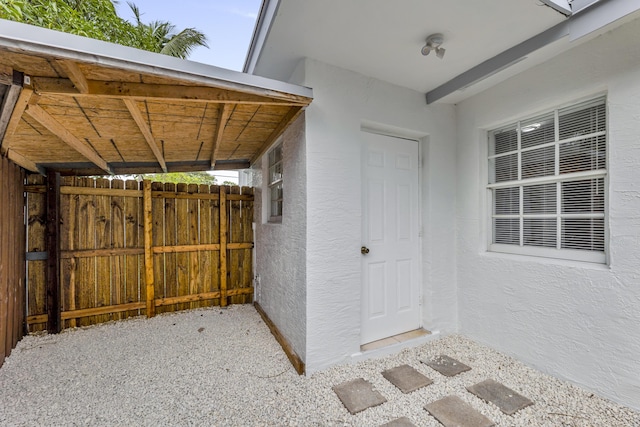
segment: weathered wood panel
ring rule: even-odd
[[[145,244],[144,192],[139,182],[88,178],[67,178],[62,181],[61,198],[62,227],[61,232],[62,319],[64,327],[82,326],[143,314],[151,314],[200,307],[250,302],[252,298],[253,194],[251,188],[200,185],[149,183],[149,245]],[[39,224],[45,190],[40,178],[30,177],[28,208],[30,221],[28,250],[42,253],[44,228]],[[32,331],[41,330],[48,319],[45,305],[41,303],[42,286],[37,283],[45,278],[36,263],[43,261],[29,261],[30,276],[34,278],[29,287],[30,306],[27,320]],[[148,289],[152,289],[151,300],[147,301]],[[150,269],[147,277],[147,263]]]
[[[24,333],[25,317],[25,297],[24,290],[26,277],[25,272],[25,245],[24,208],[25,204],[24,195],[24,175],[22,169],[3,156],[0,160],[0,237],[0,300],[0,366],[3,364],[5,357],[9,356],[12,350]]]

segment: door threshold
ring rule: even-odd
[[[422,328],[410,331],[400,334],[361,345],[360,347],[360,351],[363,352],[374,350],[400,343],[413,339],[419,338],[427,335],[431,335],[431,332]]]

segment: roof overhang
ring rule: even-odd
[[[28,170],[41,172],[46,168],[72,174],[134,173],[242,168],[257,160],[312,100],[312,91],[307,88],[261,77],[14,22],[0,20],[0,152]]]
[[[409,0],[401,6],[382,0],[355,0],[345,3],[338,0],[328,0],[322,4],[299,2],[295,0],[264,0],[243,71],[273,78],[288,79],[300,59],[307,57],[425,93],[427,102],[457,103],[623,23],[640,16],[640,3],[626,0],[547,0],[537,1],[487,0],[483,2],[440,2],[436,0]],[[442,60],[420,55],[426,35],[443,32],[447,56]],[[299,37],[287,37],[292,32]]]

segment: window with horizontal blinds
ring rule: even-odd
[[[605,184],[607,157],[606,109],[605,98],[602,97],[536,116],[490,131],[488,135],[488,189],[491,200],[490,250],[599,262],[605,262]]]
[[[268,175],[269,199],[270,212],[269,221],[272,222],[280,222],[282,217],[283,207],[283,166],[282,145],[280,142],[276,147],[271,150],[268,155]]]

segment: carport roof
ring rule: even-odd
[[[42,172],[46,168],[69,174],[133,173],[245,168],[258,158],[312,100],[311,89],[256,76],[10,21],[0,20],[0,151],[25,169]]]

